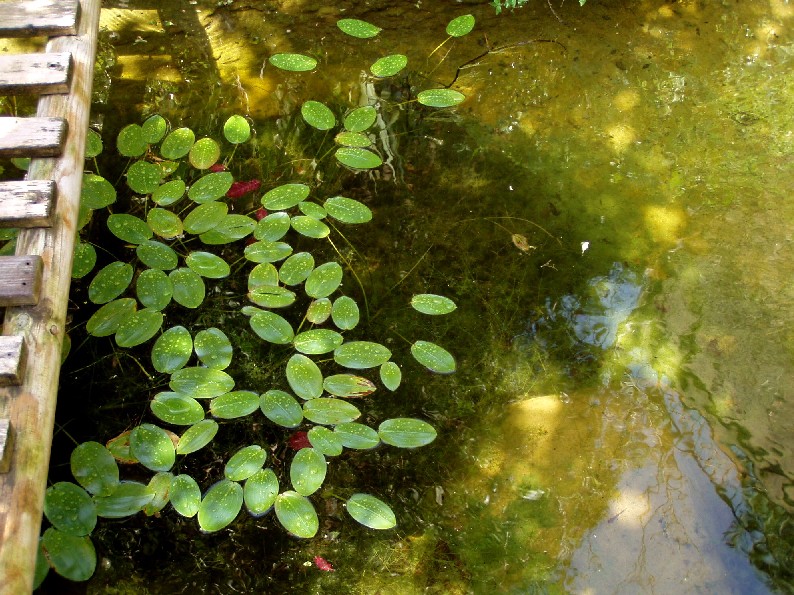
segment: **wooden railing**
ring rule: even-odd
[[[0,346],[0,554],[0,593],[15,594],[31,592],[39,535],[53,430],[56,398],[79,204],[101,0],[0,0],[0,37],[49,36],[44,53],[25,55],[6,55],[0,58],[0,94],[40,94],[35,118],[0,117],[0,156],[32,157],[25,181],[0,182],[0,226],[20,228],[14,256],[0,257],[0,306],[6,307]]]

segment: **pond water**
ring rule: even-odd
[[[377,180],[363,174],[343,180],[349,195],[370,205],[376,220],[356,244],[365,257],[376,328],[430,332],[457,356],[459,373],[444,378],[416,372],[406,378],[393,410],[433,421],[440,433],[436,443],[414,451],[364,453],[336,479],[376,492],[398,512],[399,528],[384,535],[334,520],[308,543],[283,538],[273,519],[257,520],[206,538],[169,518],[106,525],[98,537],[101,565],[87,592],[538,593],[790,593],[794,550],[794,283],[794,166],[794,89],[789,81],[794,63],[794,5],[782,0],[592,2],[533,5],[497,16],[488,4],[352,2],[336,6],[293,0],[277,3],[115,1],[103,10],[105,77],[99,83],[106,136],[153,111],[210,133],[231,113],[245,113],[256,125],[262,153],[291,150],[278,144],[298,107],[309,98],[352,107],[362,100],[361,71],[384,53],[408,54],[410,78],[376,88],[381,97],[406,98],[412,90],[454,83],[468,99],[456,109],[432,114],[389,107],[379,146],[393,160]],[[405,300],[421,291],[443,293],[459,304],[455,314],[426,328],[406,321]],[[283,73],[263,63],[275,51],[309,52],[322,62],[312,75]],[[344,16],[363,18],[385,28],[374,41],[343,39],[334,22]],[[470,12],[478,18],[474,33],[437,49],[449,19]],[[333,185],[333,173],[297,161],[283,176],[307,174]],[[313,567],[313,556],[322,556],[336,567],[332,574]],[[62,403],[76,389],[66,378]]]

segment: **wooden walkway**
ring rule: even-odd
[[[0,183],[0,227],[20,228],[14,256],[0,257],[0,307],[6,307],[0,346],[0,594],[31,593],[47,478],[57,390],[83,170],[101,0],[0,0],[0,37],[24,37],[45,36],[49,38],[44,53],[0,56],[0,95],[39,94],[36,117],[0,117],[0,156],[32,157],[25,181]]]

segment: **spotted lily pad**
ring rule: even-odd
[[[417,294],[412,297],[411,302],[411,306],[419,312],[430,315],[442,315],[450,313],[456,309],[455,303],[450,299],[443,296],[432,294]]]
[[[330,216],[344,223],[353,224],[359,224],[369,222],[372,218],[372,212],[366,205],[356,200],[340,196],[336,196],[330,198],[325,201],[324,206]]]
[[[108,229],[117,237],[123,241],[133,244],[140,244],[150,239],[153,234],[152,230],[146,222],[139,218],[128,214],[111,214],[108,218],[107,223]]]
[[[166,270],[171,270],[177,267],[178,261],[178,257],[175,251],[169,246],[160,242],[152,240],[148,240],[140,244],[136,248],[136,254],[141,261],[147,266],[153,269]]]
[[[335,153],[336,159],[342,164],[354,169],[371,169],[379,167],[383,162],[379,156],[370,150],[356,147],[340,147]]]
[[[152,192],[151,198],[154,203],[162,207],[169,206],[179,201],[184,195],[186,190],[186,186],[184,181],[180,179],[171,180],[162,184]]]
[[[276,212],[268,215],[258,222],[254,231],[254,238],[258,240],[271,241],[277,241],[283,238],[291,227],[289,214],[282,212]]]
[[[198,512],[201,501],[201,491],[196,481],[190,475],[182,474],[173,478],[171,484],[169,498],[174,510],[181,515],[188,518],[195,516]]]
[[[251,391],[244,391],[233,391],[217,397],[212,400],[210,404],[210,411],[215,418],[222,419],[232,419],[246,416],[255,411],[259,406],[259,395]]]
[[[354,133],[362,132],[368,129],[375,123],[377,116],[377,110],[372,106],[363,106],[353,110],[346,115],[343,122],[344,128],[348,131]]]
[[[317,450],[313,448],[302,448],[295,455],[290,466],[290,478],[292,485],[296,492],[304,496],[308,496],[317,491],[324,481],[327,471],[327,464],[324,456]]]
[[[228,206],[224,202],[210,201],[198,206],[189,213],[185,218],[183,224],[186,231],[193,234],[201,234],[211,230],[221,224],[228,212]]]
[[[318,101],[311,100],[305,102],[301,108],[301,114],[304,120],[311,126],[321,131],[328,130],[334,127],[336,123],[333,113],[326,105]]]
[[[94,496],[98,516],[105,518],[121,518],[134,515],[151,502],[154,497],[154,492],[149,486],[133,481],[121,481],[108,496]]]
[[[315,299],[326,297],[332,293],[341,285],[343,273],[342,266],[335,262],[328,262],[314,269],[306,280],[305,285],[305,290],[306,294]]]
[[[249,123],[243,116],[237,115],[231,115],[224,124],[223,133],[226,140],[233,144],[239,144],[247,141],[251,135],[251,131]]]
[[[354,300],[347,296],[341,296],[333,302],[331,314],[334,323],[340,330],[350,330],[354,328],[358,325],[360,318],[360,314],[358,306]]]
[[[369,68],[373,75],[380,78],[389,77],[395,75],[405,68],[408,60],[406,55],[401,54],[392,54],[379,59]]]
[[[237,516],[242,507],[243,499],[243,489],[239,483],[227,479],[223,479],[212,486],[203,498],[198,511],[198,520],[200,528],[206,532],[215,532],[229,525]]]
[[[187,267],[201,276],[207,278],[218,279],[227,277],[230,273],[230,265],[222,258],[209,252],[199,251],[193,251],[185,259],[185,263]]]
[[[73,475],[80,485],[93,495],[106,496],[111,494],[119,482],[119,470],[115,458],[105,446],[96,442],[90,441],[79,444],[72,452],[70,459],[70,466]]]
[[[189,396],[179,393],[165,391],[157,394],[150,403],[150,407],[155,416],[164,422],[176,425],[192,425],[204,419],[205,415],[205,411],[198,401]]]
[[[428,423],[422,420],[411,418],[393,418],[382,422],[378,428],[378,434],[384,443],[403,448],[416,448],[430,443],[435,439],[437,434],[435,429]]]
[[[204,419],[193,425],[185,431],[179,439],[176,448],[176,453],[182,455],[191,453],[199,450],[211,442],[219,428],[218,423],[210,419]]]
[[[241,449],[232,456],[227,463],[224,470],[225,477],[233,481],[242,481],[247,479],[262,469],[267,457],[267,451],[259,445],[255,444]]]
[[[310,188],[304,184],[294,183],[279,186],[269,191],[262,197],[261,202],[266,209],[273,210],[284,210],[295,206],[309,196]]]
[[[122,156],[129,157],[138,157],[144,154],[148,148],[148,144],[144,136],[143,128],[137,124],[129,124],[120,131],[117,137],[117,149]]]
[[[283,391],[274,389],[268,391],[260,396],[260,408],[267,418],[281,426],[289,428],[296,427],[303,419],[303,412],[301,407],[297,400],[291,395]]]
[[[207,169],[216,163],[220,156],[220,147],[216,141],[210,138],[202,138],[195,143],[189,151],[188,158],[192,166],[201,170]]]
[[[356,418],[360,417],[361,413],[358,408],[344,400],[334,398],[322,397],[306,401],[303,405],[303,414],[306,419],[315,423],[323,425],[332,425],[354,421]]]
[[[417,101],[421,104],[430,107],[442,108],[454,106],[464,101],[465,96],[461,93],[452,89],[428,89],[417,94]]]
[[[299,252],[290,256],[282,263],[278,273],[278,279],[283,283],[287,285],[296,285],[306,280],[314,268],[314,259],[310,252]]]
[[[296,216],[291,218],[291,225],[299,234],[312,238],[319,239],[327,237],[330,233],[330,228],[322,222],[315,218],[308,216]]]
[[[158,372],[171,374],[185,366],[192,354],[193,346],[192,339],[189,332],[185,327],[179,326],[175,326],[167,330],[161,335],[157,339],[152,349],[151,356],[153,366]]]
[[[90,534],[96,525],[97,517],[95,504],[85,489],[71,482],[58,482],[48,487],[45,493],[44,504],[44,513],[55,528],[70,535],[81,536]]]
[[[75,246],[71,276],[74,280],[82,278],[90,272],[95,266],[97,259],[97,254],[93,245],[85,242],[78,242]]]
[[[318,397],[322,394],[323,388],[323,379],[322,374],[318,366],[309,358],[304,355],[298,354],[294,354],[289,360],[286,367],[286,376],[289,384],[295,394],[304,399],[313,399]]]
[[[340,30],[346,34],[356,38],[365,39],[375,37],[382,29],[363,20],[348,18],[337,20],[337,25]]]
[[[172,374],[169,386],[173,391],[189,395],[197,399],[211,399],[231,391],[234,386],[234,379],[224,371],[197,366],[178,369]]]
[[[182,221],[177,215],[165,209],[159,208],[154,208],[149,210],[147,217],[147,223],[153,232],[162,238],[171,239],[176,237],[182,234],[184,230]]]
[[[138,277],[136,284],[136,291],[139,301],[147,308],[158,311],[162,310],[170,303],[173,292],[173,286],[170,279],[162,270],[156,269],[145,269]]]
[[[196,354],[203,365],[209,368],[220,370],[227,368],[231,363],[233,355],[232,345],[229,339],[223,331],[214,327],[199,331],[196,335],[194,341],[194,347]]]
[[[93,574],[96,568],[96,551],[89,537],[70,535],[51,526],[45,531],[41,541],[42,550],[55,572],[68,579],[76,582],[88,580]]]
[[[357,398],[364,397],[376,391],[376,385],[366,378],[349,374],[336,374],[325,378],[323,384],[324,390],[333,395],[348,398]]]
[[[343,445],[341,440],[335,432],[323,426],[316,426],[308,430],[307,437],[312,447],[320,453],[326,456],[339,456],[343,451]]]
[[[348,368],[358,369],[362,369],[380,366],[391,358],[391,351],[381,344],[367,341],[354,341],[345,343],[336,349],[334,353],[334,359],[338,364]]]
[[[163,314],[158,310],[150,308],[145,308],[132,314],[120,323],[115,335],[115,341],[119,347],[132,347],[144,343],[150,339],[158,332],[162,325],[163,321]]]
[[[380,368],[380,378],[385,387],[391,391],[396,391],[401,383],[402,375],[400,367],[395,362],[387,361]]]
[[[309,499],[293,491],[286,491],[276,496],[275,509],[277,518],[286,530],[297,537],[304,538],[310,538],[315,536],[319,528],[319,520],[312,504]]]
[[[313,70],[317,64],[317,60],[308,56],[296,53],[279,53],[271,56],[268,60],[273,66],[283,70],[295,72],[301,72]]]
[[[381,441],[377,432],[373,429],[365,425],[354,422],[338,423],[334,428],[334,434],[337,435],[343,446],[352,449],[367,450],[375,447],[379,445]]]
[[[289,344],[292,340],[294,336],[294,332],[289,322],[282,317],[272,312],[266,311],[260,311],[251,316],[249,323],[252,329],[261,338],[272,343],[279,344]]]
[[[188,155],[195,141],[195,134],[189,128],[183,127],[174,130],[168,134],[161,144],[160,151],[163,158],[171,160],[180,159]]]
[[[250,514],[256,517],[263,515],[274,505],[279,489],[279,485],[277,477],[273,470],[269,468],[267,469],[260,469],[247,479],[244,486],[244,503]]]
[[[299,333],[294,337],[293,344],[296,350],[304,354],[321,354],[331,352],[343,343],[343,339],[342,335],[334,331],[327,329],[313,329]]]
[[[100,337],[109,336],[115,334],[122,322],[130,317],[136,310],[136,301],[131,298],[121,298],[109,302],[100,307],[89,319],[86,325],[86,330],[90,335]]]
[[[421,364],[430,370],[437,373],[446,374],[455,372],[456,368],[456,363],[453,356],[443,348],[431,342],[420,340],[411,345],[411,352],[414,358]]]
[[[475,24],[475,17],[469,13],[465,15],[462,15],[451,20],[446,27],[446,33],[453,37],[461,37],[466,35],[471,32]]]
[[[130,189],[139,194],[150,194],[154,192],[159,188],[163,175],[161,167],[157,164],[144,161],[137,161],[130,166],[126,173],[126,182]]]
[[[368,528],[382,530],[390,529],[396,526],[396,518],[390,507],[382,501],[375,497],[367,494],[358,493],[351,496],[346,503],[346,508],[351,517]]]
[[[201,204],[216,200],[226,195],[234,180],[230,172],[223,171],[208,173],[197,180],[188,190],[188,197],[195,202]]]
[[[170,272],[169,277],[173,286],[173,300],[183,306],[189,308],[198,308],[204,300],[206,289],[203,280],[197,273],[190,269],[185,267],[181,267]]]
[[[152,424],[143,424],[133,429],[130,434],[130,451],[142,465],[154,471],[168,471],[173,465],[175,461],[175,448],[170,436],[161,428]]]

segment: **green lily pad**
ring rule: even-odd
[[[171,282],[167,275],[161,270],[157,269],[145,269],[138,277],[136,284],[136,291],[139,301],[147,308],[157,311],[161,311],[170,303],[173,292],[173,287]]]
[[[200,367],[187,367],[177,370],[172,374],[169,386],[173,391],[189,395],[197,399],[211,399],[231,391],[234,386],[234,379],[228,374],[222,370]]]
[[[298,352],[305,354],[321,354],[331,352],[343,343],[343,339],[342,335],[334,331],[326,329],[313,329],[311,330],[302,332],[294,337],[293,344]]]
[[[198,512],[198,522],[201,530],[208,533],[217,531],[227,526],[236,518],[242,507],[243,499],[243,487],[238,483],[228,479],[224,479],[211,486],[202,500]]]
[[[92,576],[96,568],[96,551],[89,537],[85,536],[79,537],[65,533],[51,526],[44,533],[41,539],[41,547],[49,563],[56,573],[72,581],[86,581]]]
[[[330,233],[330,228],[322,222],[312,217],[306,216],[296,216],[291,218],[291,225],[296,231],[302,235],[316,239],[326,238]]]
[[[77,536],[84,536],[92,533],[97,521],[96,508],[94,502],[86,491],[82,487],[70,482],[58,482],[46,489],[44,501],[44,513],[52,525],[57,529],[67,534]]]
[[[377,343],[365,341],[354,341],[345,343],[335,350],[334,355],[334,359],[338,364],[348,368],[358,369],[362,369],[380,366],[391,358],[391,351],[383,345]]]
[[[279,285],[279,275],[278,271],[272,263],[260,263],[253,268],[249,274],[248,279],[248,290],[250,291],[263,286],[269,286],[274,287]]]
[[[235,180],[230,172],[224,171],[222,172],[214,172],[206,174],[197,180],[188,190],[188,197],[195,202],[201,204],[216,200],[226,195]]]
[[[374,76],[381,78],[393,76],[403,70],[407,64],[408,60],[407,56],[400,54],[392,54],[381,58],[371,65],[370,70]]]
[[[244,215],[236,214],[230,214],[225,216],[217,226],[207,232],[200,234],[200,240],[204,243],[210,245],[217,245],[228,244],[244,238],[252,233],[256,226],[256,221]]]
[[[411,306],[419,312],[430,315],[442,315],[450,313],[457,307],[453,301],[443,296],[432,294],[417,294],[412,297],[411,302]]]
[[[184,230],[182,221],[177,215],[165,209],[159,208],[154,208],[149,210],[147,217],[147,224],[156,235],[166,239],[172,239],[182,234]]]
[[[115,335],[115,341],[119,347],[132,347],[144,343],[150,339],[158,332],[162,325],[163,321],[163,315],[160,311],[149,308],[145,308],[134,313],[123,320],[119,325]]]
[[[155,144],[161,141],[167,130],[167,121],[162,116],[155,114],[146,119],[141,126],[144,139],[148,144]]]
[[[146,467],[154,471],[168,471],[173,465],[175,461],[175,449],[170,437],[162,428],[152,424],[143,424],[134,428],[130,434],[130,450],[137,460]]]
[[[286,491],[276,496],[275,509],[277,519],[287,531],[297,537],[304,538],[310,538],[315,536],[319,528],[319,520],[315,510],[309,499],[293,491]]]
[[[283,238],[290,229],[290,218],[288,214],[283,212],[276,212],[268,215],[257,223],[256,227],[253,234],[255,239],[265,241],[277,241]]]
[[[317,60],[308,56],[296,53],[279,53],[270,56],[268,60],[270,64],[280,69],[293,72],[303,72],[313,70],[317,64]]]
[[[344,223],[353,224],[359,224],[371,221],[372,217],[372,212],[366,205],[356,200],[340,196],[336,196],[330,198],[325,201],[324,206],[330,216]]]
[[[351,496],[346,503],[346,509],[352,518],[368,528],[382,530],[390,529],[396,526],[396,518],[390,507],[382,501],[375,497],[367,494],[358,493]]]
[[[414,448],[426,445],[432,442],[436,438],[437,434],[436,430],[428,423],[422,420],[411,418],[393,418],[382,422],[378,428],[378,434],[383,442],[390,445],[403,448]]]
[[[115,334],[120,324],[132,315],[136,310],[137,305],[135,300],[131,298],[121,298],[105,304],[101,307],[91,316],[87,322],[86,327],[87,332],[93,336],[100,337],[109,336]]]
[[[159,472],[150,479],[148,486],[154,493],[154,497],[143,509],[144,514],[148,516],[152,516],[160,512],[167,504],[169,500],[169,490],[174,476],[169,472]]]
[[[323,425],[334,425],[353,421],[361,416],[361,412],[353,405],[341,399],[322,397],[313,399],[306,401],[303,405],[303,414],[306,419],[315,423]]]
[[[205,417],[205,411],[199,402],[191,397],[180,393],[170,392],[159,392],[150,403],[150,407],[155,416],[164,422],[176,425],[192,425],[204,419]]]
[[[360,314],[358,306],[354,300],[347,296],[341,296],[333,302],[331,313],[334,324],[341,330],[350,330],[354,328],[358,325],[360,318]]]
[[[465,15],[462,15],[451,20],[446,27],[446,33],[453,37],[461,37],[466,35],[471,32],[475,24],[475,17],[469,13]]]
[[[465,100],[465,96],[461,93],[452,89],[431,89],[419,92],[416,99],[420,104],[431,107],[442,108],[454,106]]]
[[[173,299],[182,306],[193,309],[199,307],[204,299],[206,291],[205,285],[202,279],[197,273],[190,269],[185,267],[181,267],[170,272],[169,277],[173,286]]]
[[[232,361],[233,353],[231,342],[225,333],[219,329],[213,327],[200,331],[195,335],[194,344],[195,352],[202,364],[209,368],[220,370],[227,368]]]
[[[95,174],[84,174],[83,177],[81,195],[81,205],[93,209],[100,209],[108,206],[116,201],[116,191],[113,185],[103,177]]]
[[[282,287],[276,286],[261,286],[256,288],[248,293],[248,299],[260,306],[266,308],[279,308],[286,307],[295,302],[296,298],[295,293]]]
[[[327,473],[327,464],[324,456],[320,452],[313,448],[303,448],[296,452],[290,466],[290,478],[292,485],[296,492],[304,496],[308,496],[317,491],[324,481]]]
[[[296,427],[303,419],[303,411],[297,400],[291,395],[284,391],[272,389],[268,391],[260,396],[260,408],[266,417],[278,425],[289,428]]]
[[[312,270],[305,283],[305,290],[306,294],[315,299],[326,297],[332,293],[341,285],[343,274],[342,266],[335,262],[328,262]]]
[[[260,311],[255,314],[249,319],[249,323],[253,331],[261,338],[269,342],[282,345],[291,343],[294,336],[294,332],[289,322],[281,316],[269,311]]]
[[[269,191],[262,197],[261,202],[266,209],[273,210],[284,210],[295,206],[308,197],[310,188],[304,184],[296,183],[292,183],[279,186]]]
[[[197,514],[201,503],[201,491],[196,481],[190,476],[186,474],[180,474],[173,478],[170,488],[170,501],[175,511],[179,514],[187,518],[191,518]]]
[[[370,150],[354,147],[340,147],[335,153],[336,159],[342,164],[354,169],[371,169],[379,167],[383,162],[379,156]]]
[[[180,455],[189,454],[199,450],[211,442],[217,433],[219,428],[218,423],[210,419],[204,419],[193,425],[184,432],[177,443],[176,449],[176,453]]]
[[[331,430],[322,426],[315,426],[307,432],[307,437],[313,448],[324,456],[339,456],[343,451],[343,445],[339,437]]]
[[[446,374],[455,372],[456,368],[456,363],[453,356],[443,348],[431,342],[423,341],[420,340],[411,345],[411,352],[414,358],[421,364],[430,370],[437,373]]]
[[[301,114],[304,120],[311,126],[321,131],[328,130],[334,127],[336,123],[333,112],[325,105],[318,101],[309,100],[304,103],[301,108]]]
[[[272,469],[269,468],[265,469],[260,469],[246,480],[244,487],[244,502],[250,514],[255,517],[261,516],[267,513],[274,504],[278,495],[279,485],[277,477]]]
[[[368,450],[374,448],[379,445],[381,441],[377,431],[365,425],[353,422],[337,424],[334,428],[334,432],[338,437],[343,446],[348,448],[362,450]]]
[[[329,376],[324,379],[323,386],[326,392],[336,396],[350,398],[357,398],[364,397],[376,391],[376,385],[366,378],[349,374],[337,374]]]
[[[109,230],[117,237],[123,241],[133,244],[140,244],[152,238],[152,231],[146,222],[139,218],[132,215],[124,214],[113,214],[108,217],[107,224]]]
[[[161,144],[160,151],[163,158],[171,160],[177,160],[188,155],[195,141],[195,134],[189,128],[183,127],[174,130],[168,134]]]
[[[309,358],[304,355],[298,354],[294,354],[289,360],[286,367],[286,375],[288,383],[296,395],[304,399],[313,399],[318,397],[322,394],[323,388],[323,379],[322,374],[318,366]]]
[[[97,156],[103,151],[103,143],[100,134],[94,130],[89,128],[87,131],[85,152],[84,156],[86,160],[95,158]]]
[[[117,149],[122,156],[129,157],[138,157],[144,154],[148,148],[148,144],[145,139],[142,127],[136,124],[129,124],[120,131],[117,137]]]
[[[136,254],[143,264],[153,269],[166,270],[170,270],[176,268],[178,261],[178,256],[174,250],[169,246],[160,242],[152,240],[148,240],[136,246]]]
[[[233,391],[212,399],[210,406],[210,411],[215,418],[222,419],[233,419],[246,416],[258,409],[259,405],[259,395],[251,391],[239,390],[241,391]]]
[[[192,339],[188,330],[182,326],[175,326],[167,330],[156,340],[151,352],[151,358],[153,366],[158,372],[171,374],[184,367],[192,355],[193,347]]]
[[[183,225],[185,230],[192,234],[202,234],[219,226],[226,216],[228,212],[228,204],[221,202],[211,201],[199,205],[186,216]]]
[[[332,310],[332,302],[327,298],[320,298],[322,299],[313,300],[308,307],[306,315],[306,319],[313,324],[322,324],[331,316]]]
[[[48,575],[50,568],[46,555],[43,550],[42,539],[39,538],[33,581],[33,589],[34,591],[39,588]]]
[[[72,473],[78,483],[90,493],[99,496],[106,496],[112,494],[119,482],[119,469],[115,459],[106,447],[96,442],[90,441],[79,444],[72,452],[70,459],[70,465]]]
[[[195,143],[191,148],[188,155],[188,159],[192,166],[200,170],[207,169],[216,163],[220,156],[220,147],[216,141],[210,138],[202,138]]]
[[[380,366],[380,378],[385,387],[391,391],[396,391],[400,385],[402,376],[401,369],[395,362],[388,361]]]
[[[184,196],[186,189],[186,185],[184,181],[180,179],[176,179],[165,182],[152,192],[151,198],[154,203],[162,207],[173,205],[177,202]]]
[[[224,474],[227,479],[234,481],[242,481],[247,479],[262,469],[267,457],[267,451],[259,445],[254,444],[241,449],[230,458],[225,467]]]
[[[368,129],[375,123],[377,116],[377,110],[372,106],[367,105],[354,109],[345,116],[343,123],[344,128],[348,131],[354,133],[362,132]]]
[[[126,182],[129,188],[139,194],[150,194],[154,192],[159,188],[163,175],[161,167],[157,164],[144,161],[138,161],[130,165],[126,173]]]
[[[353,37],[364,39],[375,37],[382,29],[363,20],[348,18],[337,20],[337,27],[344,33]]]
[[[239,115],[231,115],[224,124],[223,133],[227,141],[233,144],[240,144],[249,140],[251,133],[250,125],[244,117]]]
[[[293,250],[292,246],[284,242],[258,241],[246,246],[244,250],[245,258],[255,263],[276,262],[282,260],[289,256]]]
[[[305,215],[311,217],[315,219],[320,220],[326,217],[327,213],[325,209],[321,206],[313,202],[309,201],[302,201],[298,206],[299,210]]]
[[[199,251],[189,253],[185,260],[187,267],[201,276],[207,278],[218,279],[227,277],[230,273],[230,265],[222,258],[209,252]]]
[[[107,450],[111,453],[115,460],[124,464],[137,464],[138,462],[136,458],[130,453],[129,440],[130,431],[128,430],[111,439],[106,444]],[[102,496],[108,496],[113,494],[99,494]],[[113,490],[115,492],[115,485]]]
[[[311,253],[305,252],[299,252],[288,257],[282,264],[278,272],[278,279],[286,285],[296,285],[301,283],[306,280],[313,269],[315,261]]]
[[[133,515],[141,511],[154,497],[154,492],[149,486],[133,481],[121,481],[114,489],[112,493],[106,496],[94,496],[98,516],[105,518],[122,518]]]

